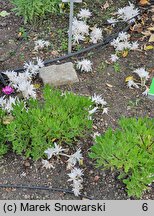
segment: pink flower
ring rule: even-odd
[[[2,92],[6,94],[7,95],[8,95],[14,92],[14,89],[13,88],[9,86],[4,86],[6,87],[2,88]]]

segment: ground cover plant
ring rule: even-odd
[[[5,121],[3,124],[4,112],[2,117],[1,115],[2,134],[4,131],[6,136],[4,140],[2,135],[1,139],[2,141],[1,147],[1,151],[3,154],[5,139],[6,139],[12,143],[12,149],[18,154],[24,155],[26,158],[31,156],[34,160],[41,158],[47,148],[53,146],[53,140],[68,145],[72,145],[77,137],[84,137],[92,127],[92,120],[88,119],[89,114],[89,110],[93,103],[89,98],[81,96],[77,96],[70,92],[62,94],[60,91],[52,89],[48,86],[46,86],[43,91],[43,101],[41,102],[35,99],[29,99],[26,103],[22,102],[18,102],[13,106],[13,110],[11,113],[12,117],[12,121],[4,127]]]
[[[154,156],[154,119],[144,118],[126,118],[122,117],[119,122],[119,128],[114,131],[111,128],[106,131],[105,134],[96,137],[95,141],[95,145],[91,147],[91,151],[90,156],[92,159],[96,159],[96,166],[105,169],[116,169],[120,172],[118,178],[123,180],[126,185],[127,190],[129,196],[135,196],[139,198],[142,194],[154,180],[154,164],[153,160]]]
[[[60,0],[32,0],[34,1],[28,0],[11,0],[11,1],[15,7],[13,10],[15,11],[17,15],[22,16],[23,16],[25,24],[27,22],[35,23],[37,20],[42,19],[48,14],[51,13],[58,13],[60,10]]]
[[[1,157],[0,162],[0,183],[7,184],[5,189],[0,188],[0,196],[4,199],[81,199],[83,195],[96,199],[154,199],[153,174],[152,152],[153,146],[153,130],[154,104],[148,97],[149,87],[154,74],[153,35],[153,10],[151,6],[142,7],[143,1],[138,4],[133,0],[129,2],[124,0],[116,2],[109,0],[86,0],[81,4],[74,4],[73,38],[73,52],[85,47],[98,43],[116,33],[117,37],[111,41],[105,49],[102,45],[86,53],[67,59],[61,62],[72,61],[77,72],[79,83],[70,84],[54,88],[45,86],[39,76],[39,70],[46,65],[44,60],[58,57],[66,54],[67,50],[68,30],[68,21],[69,3],[61,4],[64,14],[45,13],[37,23],[38,15],[34,19],[34,24],[30,21],[24,24],[23,15],[17,17],[11,9],[15,6],[6,0],[2,2],[2,10],[0,14],[2,20],[0,24],[2,43],[1,71],[0,76],[4,80],[0,84],[0,153]],[[9,184],[44,186],[69,189],[75,196],[70,195],[64,190],[57,192],[37,191],[22,190],[12,188]],[[98,150],[105,146],[104,152],[99,152],[101,167],[94,166],[94,160],[88,157],[88,152],[96,146]],[[23,73],[18,73],[13,70],[18,67],[23,67]],[[142,134],[143,141],[148,148],[144,147],[138,134]],[[128,146],[122,136],[122,132],[126,134]],[[130,25],[127,32],[123,31],[126,25]],[[108,168],[102,157],[108,160]],[[120,121],[121,127],[118,123],[121,116],[126,116]],[[113,145],[112,139],[118,145]],[[62,63],[56,60],[55,64]],[[121,157],[120,161],[115,157]],[[146,167],[147,157],[149,160]],[[107,168],[102,169],[103,165]],[[121,139],[121,143],[117,141]]]

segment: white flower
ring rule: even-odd
[[[139,45],[137,41],[136,41],[132,43],[131,46],[131,50],[135,50],[138,49]]]
[[[141,67],[143,68],[139,68],[135,70],[134,69],[134,73],[138,74],[138,76],[142,79],[143,77],[146,81],[149,77],[149,73],[144,69],[146,68]]]
[[[54,142],[54,147],[50,148],[49,148],[43,152],[46,154],[47,154],[48,159],[52,159],[50,158],[54,155],[58,155],[62,152],[66,150],[64,149],[60,146],[55,143]]]
[[[81,70],[82,71],[88,72],[92,71],[92,62],[90,60],[84,59],[82,61],[78,61],[77,64],[77,68]]]
[[[113,18],[109,18],[111,19],[107,19],[107,22],[113,26],[114,28],[115,24],[119,21]]]
[[[44,67],[44,63],[43,60],[37,57],[37,59],[36,57],[38,67],[40,68]]]
[[[98,132],[94,132],[93,137],[95,139],[97,138],[95,137],[102,135]]]
[[[99,104],[103,106],[107,104],[107,102],[100,96],[102,95],[96,95],[94,92],[94,96],[91,97],[93,103],[94,101],[96,105],[100,105]]]
[[[90,17],[91,15],[91,11],[90,13],[89,9],[81,9],[79,13],[78,12],[77,16],[82,19],[86,19]]]
[[[55,151],[54,148],[49,148],[43,152],[46,154],[47,154],[48,159],[52,159],[50,158],[54,155]]]
[[[45,48],[43,47],[47,47],[50,46],[50,42],[49,41],[45,41],[45,40],[40,39],[34,42],[35,45],[34,50],[38,51],[39,50]]]
[[[143,96],[147,96],[149,91],[149,88],[145,88],[147,89],[143,92],[142,93]]]
[[[89,27],[84,21],[80,21],[75,18],[73,19],[72,30],[72,34],[75,35],[83,35],[81,36],[89,35]]]
[[[113,62],[115,62],[120,58],[115,54],[111,54],[110,60]]]
[[[12,112],[13,108],[13,104],[14,105],[19,102],[19,99],[16,97],[11,97],[10,95],[8,99],[5,99],[5,95],[4,97],[1,97],[0,100],[0,105],[2,109],[7,111],[9,114],[11,110]]]
[[[42,159],[43,168],[44,166],[46,169],[50,169],[53,168],[54,169],[55,168],[49,161],[45,160]]]
[[[70,155],[68,161],[67,159],[68,166],[67,164],[67,169],[69,169],[75,166],[78,161],[80,164],[80,160],[81,161],[83,157],[82,156],[81,149],[79,149],[72,155]]]
[[[103,113],[101,114],[108,114],[108,108],[103,108]]]
[[[100,40],[104,39],[103,38],[102,34],[102,30],[100,28],[94,27],[93,26],[92,31],[90,34],[90,39],[91,37],[90,42],[91,42],[95,44]]]
[[[131,87],[139,88],[139,87],[133,80],[129,80],[127,84],[128,88],[133,88]]]
[[[88,111],[89,113],[89,115],[91,115],[97,111],[98,107],[94,107],[93,109]],[[91,119],[91,118],[90,117],[90,119]]]
[[[118,36],[120,42],[121,41],[127,41],[130,37],[129,33],[128,35],[127,32],[120,32]]]
[[[118,14],[118,18],[124,20],[124,21],[128,21],[130,23],[135,21],[135,18],[132,17],[134,17],[138,15],[139,15],[139,10],[137,7],[135,10],[135,5],[130,3],[129,1],[129,6],[123,7],[125,8],[120,8],[117,13]]]
[[[83,173],[83,171],[82,170],[78,168],[74,168],[71,172],[71,173],[68,174],[69,178],[68,181],[73,181],[72,185],[73,187],[72,191],[74,192],[75,196],[76,196],[80,195],[80,191],[83,187],[82,188],[83,177],[82,179]]]
[[[56,155],[58,155],[62,152],[66,150],[64,149],[60,146],[55,143],[57,142],[54,142],[54,154]]]
[[[73,37],[73,44],[74,44],[78,43],[79,45],[79,41],[84,41],[85,40],[85,36],[84,36],[80,34],[74,34]]]

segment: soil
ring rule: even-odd
[[[114,49],[110,45],[105,48],[101,48],[93,50],[83,55],[78,58],[87,57],[93,61],[93,71],[90,73],[82,73],[78,71],[78,75],[80,82],[72,85],[61,86],[61,90],[68,90],[80,94],[86,95],[101,94],[107,103],[109,108],[109,114],[104,114],[100,111],[95,114],[93,128],[94,132],[104,133],[108,127],[116,128],[118,120],[121,116],[132,117],[142,117],[147,116],[153,119],[154,115],[154,102],[141,94],[146,89],[131,89],[127,88],[125,81],[126,76],[135,75],[131,72],[136,68],[145,66],[150,73],[150,78],[146,86],[150,86],[151,80],[154,75],[154,49],[146,51],[142,49],[135,51],[131,51],[126,58],[122,58],[118,61],[120,66],[120,72],[115,71],[113,65],[108,63],[110,55],[114,53]],[[67,39],[68,17],[66,15],[58,17],[52,17],[52,24],[49,20],[41,21],[45,23],[33,27],[29,24],[24,25],[22,17],[18,17],[11,10],[13,6],[6,0],[4,1],[0,0],[1,8],[11,14],[5,17],[0,17],[0,40],[1,46],[0,50],[1,54],[0,60],[1,64],[1,71],[14,69],[23,66],[24,61],[28,61],[38,56],[44,59],[51,59],[63,55],[67,52],[67,47],[66,43]],[[67,176],[66,165],[65,160],[54,160],[53,162],[55,169],[47,170],[42,167],[41,160],[35,162],[30,158],[26,160],[22,157],[10,152],[0,160],[0,184],[10,184],[48,186],[55,188],[71,189]],[[84,171],[84,180],[82,194],[86,195],[95,199],[106,200],[118,200],[135,199],[134,197],[128,197],[125,186],[122,182],[117,179],[118,172],[114,171],[103,171],[95,168],[94,163],[88,156],[89,149],[94,143],[91,135],[87,139],[79,140],[76,144],[77,147],[81,147],[84,157],[82,168]],[[0,188],[0,199],[52,199],[56,200],[65,199],[82,199],[82,197],[76,197],[68,193],[51,191],[7,188],[4,189]],[[102,11],[101,6],[104,4],[96,0],[96,4],[87,4],[93,13],[93,17],[100,27],[106,28],[104,34],[104,38],[110,31],[110,27],[103,25],[107,16],[113,10]],[[53,47],[37,53],[33,51],[34,47],[34,42],[38,37],[52,41]],[[132,41],[138,40],[141,48],[149,42],[146,37],[143,41],[143,38],[140,32],[130,31]],[[145,191],[141,199],[154,199],[154,185],[150,185],[149,191]],[[146,30],[147,26],[151,25],[150,12],[142,14],[147,17],[142,30]],[[24,38],[19,36],[19,27],[24,27],[28,37]],[[118,5],[113,5],[114,9],[125,4],[127,1],[119,1]],[[75,62],[77,58],[70,59]],[[63,47],[61,41],[63,39]],[[82,45],[87,47],[87,44]],[[138,77],[135,78],[139,81]],[[79,6],[76,9],[77,12]]]

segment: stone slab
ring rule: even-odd
[[[48,84],[56,86],[62,85],[76,83],[74,82],[79,82],[79,80],[77,76],[77,74],[73,66],[73,64],[72,62],[68,62],[63,64],[57,65],[55,65],[44,67],[40,69],[39,74],[40,78],[42,79],[44,84]]]

